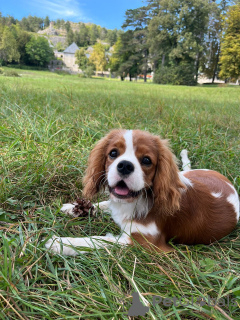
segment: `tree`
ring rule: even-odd
[[[144,74],[144,79],[145,83],[147,78],[146,78],[149,67],[149,46],[147,42],[148,32],[148,27],[149,17],[147,13],[148,11],[148,7],[142,7],[140,8],[126,11],[126,18],[125,22],[122,27],[125,28],[129,27],[134,28],[134,32],[132,34],[133,38],[132,40],[135,47],[132,53],[129,57],[129,61],[125,63],[125,66],[133,67],[136,72],[138,70]],[[138,63],[138,68],[137,66]]]
[[[221,36],[224,17],[225,17],[230,3],[231,1],[226,0],[222,0],[218,2],[213,1],[211,4],[211,11],[209,15],[208,31],[206,35],[205,44],[205,48],[202,59],[201,64],[201,69],[206,76],[212,79],[212,83],[214,83],[215,78],[219,71],[220,66],[219,65],[220,50],[221,44]]]
[[[48,16],[46,16],[46,18],[44,20],[44,28],[45,28],[49,27],[50,23],[50,20]]]
[[[93,24],[90,27],[90,43],[91,45],[95,44],[99,36],[99,34],[98,30],[97,25]]]
[[[105,54],[105,50],[104,46],[100,43],[96,43],[93,47],[93,51],[90,55],[89,60],[90,63],[93,63],[96,69],[96,71],[102,71],[104,70],[106,65],[107,65],[107,62]]]
[[[189,79],[192,78],[192,84],[196,83],[198,75],[200,64],[205,49],[205,36],[207,32],[209,18],[209,14],[211,11],[211,6],[208,0],[163,0],[157,1],[153,0],[149,0],[148,13],[151,18],[149,24],[149,35],[148,40],[150,55],[154,70],[161,69],[158,73],[161,74],[161,72],[168,73],[168,67],[171,74],[176,68],[176,75],[183,74],[182,71],[184,65],[189,65],[190,67],[185,70],[190,73],[187,77],[189,85]]]
[[[56,47],[57,51],[59,52],[63,52],[65,48],[62,42],[57,42]]]
[[[75,54],[76,60],[76,64],[78,64],[80,70],[81,69],[83,71],[87,68],[88,64],[88,59],[86,55],[86,53],[84,49],[85,48],[80,48],[82,49],[77,50]]]
[[[117,41],[113,47],[113,52],[111,57],[110,58],[109,65],[112,72],[117,72],[120,66],[123,61],[121,54],[121,52],[123,49],[123,45],[121,39],[121,37],[120,36],[117,40]]]
[[[70,45],[75,41],[75,36],[73,31],[71,27],[70,28],[67,32],[67,37],[66,41],[67,39],[67,44]]]
[[[224,78],[231,78],[234,80],[240,79],[240,4],[237,5],[232,6],[227,14],[226,18],[224,22],[223,35],[221,46],[221,52],[220,61],[221,67],[220,76]]]
[[[111,46],[115,43],[116,43],[118,37],[117,30],[118,29],[113,29],[115,30],[107,30],[107,34],[106,39],[109,43]]]
[[[64,28],[65,22],[63,19],[59,20],[61,19],[57,19],[55,23],[55,25],[57,29]]]
[[[28,57],[26,53],[26,44],[30,41],[31,37],[31,35],[27,32],[21,29],[19,25],[13,25],[11,29],[12,32],[15,37],[17,44],[17,49],[20,55],[20,63],[27,64],[28,62]]]
[[[71,25],[69,21],[67,21],[64,26],[65,29],[68,33],[70,31],[71,27]]]
[[[6,63],[14,61],[19,62],[20,56],[20,52],[19,54],[17,42],[14,36],[10,30],[9,27],[5,26],[7,27],[2,28],[2,34],[0,34],[0,60],[1,60]]]
[[[38,17],[29,15],[26,19],[25,17],[20,21],[20,25],[25,31],[36,32],[40,30],[38,29],[43,29],[43,19]]]
[[[88,30],[85,24],[84,23],[80,23],[79,28],[79,36],[80,40],[78,44],[76,40],[76,42],[79,47],[84,47],[88,45],[89,43],[89,37]]]
[[[47,66],[48,63],[53,59],[54,55],[52,48],[50,47],[47,39],[43,37],[37,36],[38,37],[33,36],[30,41],[26,44],[26,51],[28,55],[29,62],[34,65],[39,66]]]
[[[128,74],[131,82],[132,77],[139,75],[139,61],[141,58],[136,52],[136,47],[134,43],[134,30],[129,30],[126,32],[121,34],[116,43],[114,47],[114,51],[112,56],[110,59],[110,65],[111,71],[116,72],[120,76],[122,81]]]

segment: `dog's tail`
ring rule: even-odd
[[[182,161],[182,167],[183,171],[187,171],[191,170],[191,163],[188,157],[188,151],[185,149],[183,149],[180,154]]]

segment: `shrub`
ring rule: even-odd
[[[80,78],[86,78],[86,75],[83,73],[79,73],[78,76]]]
[[[70,75],[71,73],[65,70],[55,70],[54,72],[60,75]]]
[[[0,74],[3,74],[4,72],[3,68],[0,68]]]
[[[94,67],[92,66],[88,66],[84,71],[85,76],[89,78],[91,78],[94,74]]]
[[[7,67],[18,69],[31,70],[47,71],[48,71],[48,68],[37,66],[30,66],[19,64],[7,64]]]
[[[5,70],[3,74],[4,76],[13,77],[20,77],[20,76],[16,71],[12,70]]]
[[[166,66],[158,68],[158,69],[155,73],[154,78],[154,82],[160,84],[164,84],[183,85],[190,85],[188,86],[196,85],[197,83],[195,78],[195,74],[194,65],[189,63],[181,63],[178,65]]]

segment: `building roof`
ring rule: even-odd
[[[80,49],[79,48],[76,44],[74,41],[73,43],[62,52],[67,53],[75,54],[76,51]]]
[[[92,46],[89,46],[86,50],[87,52],[91,52],[90,53],[94,50]]]

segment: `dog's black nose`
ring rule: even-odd
[[[134,166],[131,162],[124,160],[120,162],[119,162],[117,166],[117,168],[118,172],[122,175],[127,175],[131,174],[134,170]]]

